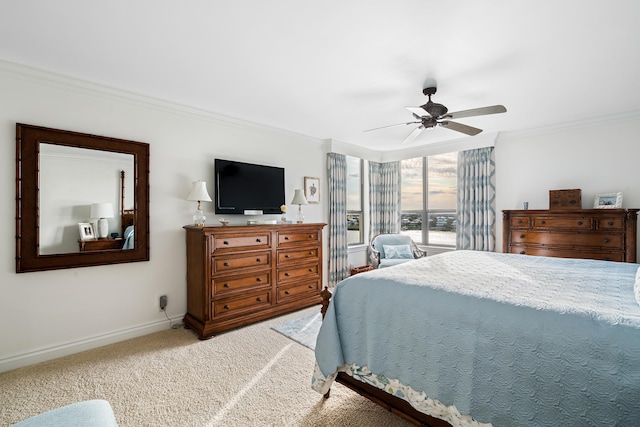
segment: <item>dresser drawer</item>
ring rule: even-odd
[[[278,264],[285,264],[291,262],[311,260],[318,260],[319,250],[318,248],[311,248],[309,249],[304,249],[298,250],[290,249],[282,250],[278,251]]]
[[[543,256],[567,258],[591,259],[622,262],[624,261],[624,253],[620,251],[581,251],[574,248],[563,249],[559,248],[550,248],[530,246],[511,246],[510,253],[537,256]]]
[[[253,252],[251,253],[244,253],[226,257],[218,256],[212,258],[212,274],[226,273],[235,270],[256,267],[266,267],[270,266],[271,252]]]
[[[557,245],[589,247],[623,248],[623,236],[619,234],[600,233],[596,232],[583,234],[577,233],[554,233],[527,231],[517,231],[511,231],[511,243],[525,243],[543,245]]]
[[[313,281],[293,286],[283,287],[278,287],[277,298],[277,302],[282,302],[291,299],[295,299],[301,297],[305,297],[310,294],[314,294],[318,293],[321,289],[320,284],[318,280]]]
[[[257,288],[265,286],[271,287],[270,272],[266,271],[267,272],[261,272],[253,275],[242,277],[226,277],[214,279],[212,282],[212,297],[216,295],[222,295],[236,291],[247,291],[253,288]]]
[[[319,231],[298,231],[294,232],[278,232],[278,247],[285,247],[289,245],[296,245],[307,242],[317,244],[319,241]]]
[[[266,232],[265,233],[247,234],[237,234],[226,236],[223,235],[219,236],[213,236],[211,237],[213,253],[229,249],[234,251],[244,249],[250,250],[255,249],[269,249],[271,241],[271,234]]]
[[[597,218],[597,229],[602,230],[623,230],[624,226],[624,220],[621,218]]]
[[[541,217],[533,217],[533,227],[536,228],[552,229],[557,230],[589,230],[593,228],[593,218],[589,217],[569,217],[563,218]]]
[[[310,265],[303,267],[290,268],[286,268],[278,269],[278,282],[285,281],[302,277],[317,276],[319,268],[317,264],[315,265]]]
[[[529,228],[530,222],[530,217],[520,217],[517,216],[509,218],[510,228]]]
[[[213,302],[213,313],[214,317],[218,317],[229,316],[248,311],[257,310],[265,307],[271,305],[270,297],[271,293],[270,290],[259,293],[231,298],[227,298]]]

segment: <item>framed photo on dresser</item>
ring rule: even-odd
[[[623,193],[619,192],[614,193],[608,193],[596,194],[594,200],[594,208],[601,209],[605,209],[622,208]]]
[[[96,239],[93,226],[91,223],[78,223],[80,238],[81,241],[94,240]]]

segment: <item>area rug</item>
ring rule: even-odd
[[[273,326],[272,329],[305,346],[313,350],[315,350],[316,339],[322,322],[322,317],[320,312]]]

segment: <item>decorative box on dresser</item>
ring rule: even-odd
[[[321,302],[320,292],[322,288],[322,229],[327,224],[288,224],[202,227],[185,226],[187,249],[187,313],[184,319],[185,327],[195,329],[200,339],[207,339],[217,333],[313,305]]]
[[[521,254],[569,258],[581,258],[636,263],[637,213],[640,209],[587,209],[565,210],[555,209],[553,210],[503,210],[503,252]]]

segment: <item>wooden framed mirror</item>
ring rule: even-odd
[[[54,129],[17,123],[16,128],[16,273],[144,261],[149,261],[149,144],[145,143]],[[91,224],[92,207],[110,205],[114,213],[107,215],[112,233],[93,242],[83,242],[83,238],[94,238],[93,226],[88,234],[79,233],[78,226]],[[125,229],[128,237],[125,245]]]

